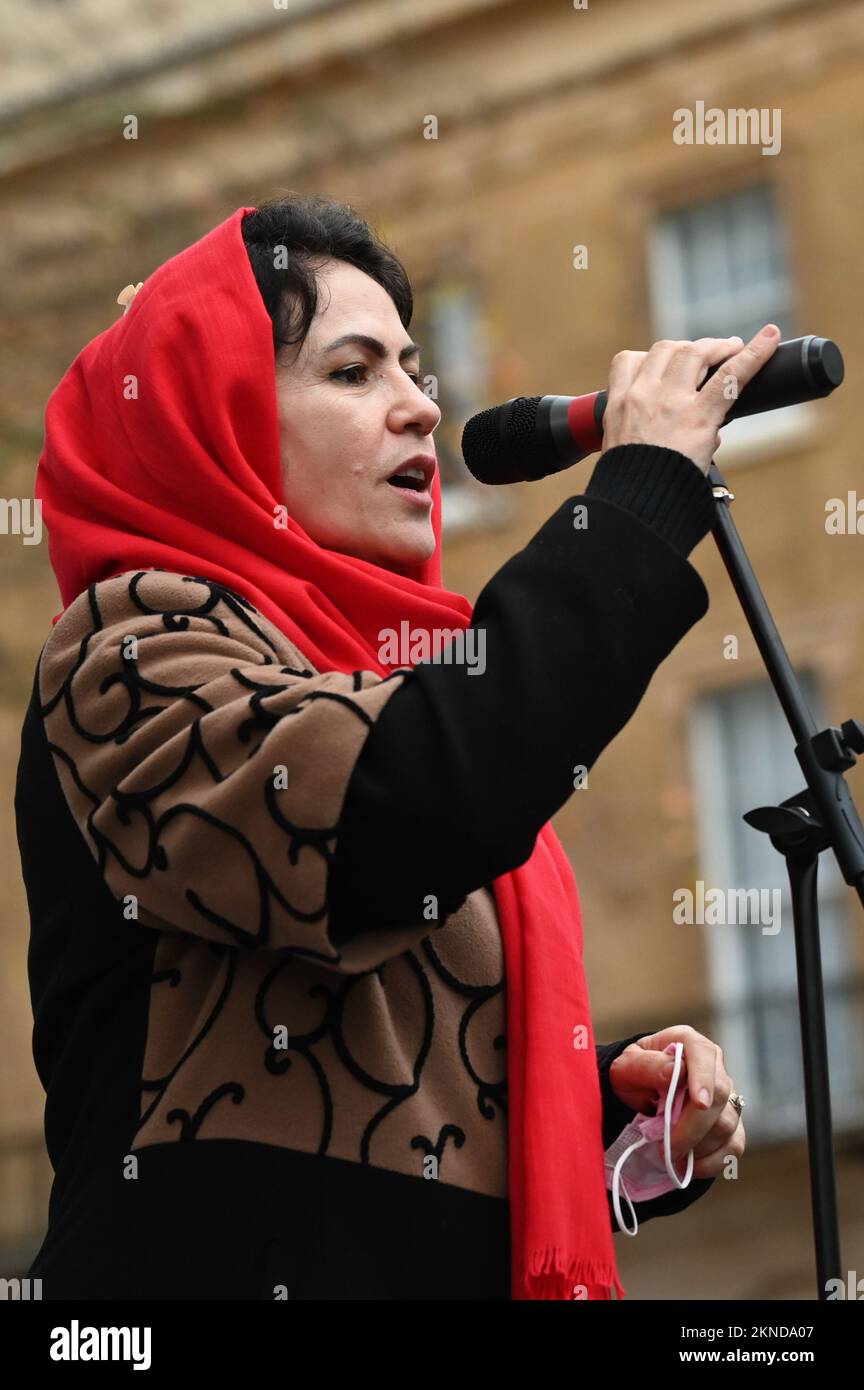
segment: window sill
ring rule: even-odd
[[[804,402],[732,421],[722,428],[721,445],[717,452],[716,463],[721,472],[787,452],[791,448],[797,448],[818,442],[825,443],[825,421],[819,417],[815,402]]]

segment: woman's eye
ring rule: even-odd
[[[357,372],[361,372],[365,373],[367,369],[364,364],[358,364],[334,371],[331,375],[335,378],[340,379],[346,379],[348,374]],[[358,384],[354,382],[349,382],[349,384]]]
[[[357,364],[332,372],[331,376],[338,379],[346,379],[350,373],[360,372],[364,374],[364,379],[368,369],[365,364]],[[420,378],[419,373],[409,373],[410,378],[419,386]],[[361,384],[356,381],[349,381],[348,384]]]

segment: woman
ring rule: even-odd
[[[573,873],[548,820],[571,795],[573,765],[590,765],[634,711],[653,670],[708,606],[703,584],[685,556],[711,524],[714,508],[703,456],[717,429],[696,411],[696,370],[731,356],[729,340],[703,340],[662,445],[640,429],[629,385],[667,349],[618,356],[610,380],[608,428],[625,434],[600,460],[584,497],[589,525],[574,529],[570,498],[484,588],[475,607],[441,586],[440,489],[432,436],[441,412],[419,387],[419,355],[407,336],[412,294],[402,265],[346,206],[294,196],[238,211],[146,279],[121,318],[82,351],[50,398],[37,486],[64,606],[40,654],[23,735],[15,809],[30,909],[34,1055],[46,1092],[46,1139],[55,1174],[47,1235],[30,1271],[49,1298],[607,1298],[619,1292],[603,1153],[638,1110],[650,1112],[666,1081],[669,1041],[683,1042],[689,1096],[672,1139],[697,1159],[690,1186],[635,1205],[640,1221],[688,1206],[745,1144],[720,1048],[684,1025],[595,1048],[581,957],[581,920]],[[384,635],[405,622],[437,643],[432,660],[388,663]],[[469,625],[486,636],[482,679],[446,658]],[[680,354],[656,375],[667,391]]]

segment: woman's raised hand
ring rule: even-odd
[[[624,350],[616,354],[611,363],[603,425],[603,451],[620,444],[643,443],[674,449],[691,458],[705,474],[721,442],[719,429],[734,400],[777,349],[781,332],[771,323],[745,345],[740,337],[657,342],[646,352]],[[726,362],[725,370],[716,372],[703,389],[699,389],[710,367]]]

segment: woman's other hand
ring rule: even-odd
[[[668,1092],[675,1060],[664,1051],[670,1042],[683,1043],[682,1065],[678,1086],[688,1082],[688,1096],[677,1123],[671,1128],[672,1159],[693,1149],[694,1155],[693,1179],[715,1177],[723,1171],[725,1157],[732,1155],[738,1160],[745,1150],[746,1137],[742,1120],[728,1098],[734,1091],[734,1083],[725,1068],[721,1048],[688,1025],[675,1025],[644,1037],[623,1050],[609,1068],[609,1082],[618,1098],[631,1109],[653,1114],[658,1092]],[[700,1094],[707,1091],[707,1103]]]

